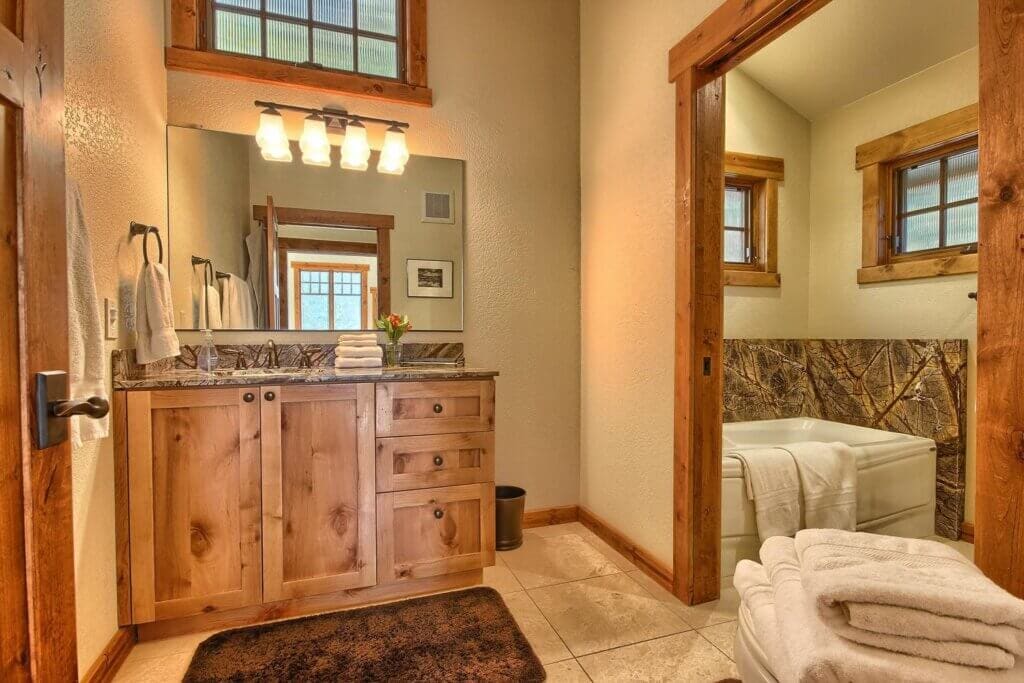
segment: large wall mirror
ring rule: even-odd
[[[190,128],[168,127],[169,240],[170,276],[178,329],[300,330],[371,330],[380,313],[407,313],[417,331],[462,331],[463,323],[464,163],[460,160],[412,156],[401,176],[379,174],[374,160],[366,172],[342,170],[336,158],[330,168],[303,164],[296,144],[291,163],[264,160],[252,136]]]

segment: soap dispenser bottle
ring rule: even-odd
[[[218,368],[219,358],[217,350],[213,339],[212,330],[204,330],[204,339],[197,355],[197,368],[201,371],[208,372],[212,372]]]

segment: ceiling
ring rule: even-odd
[[[847,104],[978,45],[978,0],[834,0],[822,9],[750,58],[739,68],[811,121],[831,110]]]

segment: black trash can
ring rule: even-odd
[[[525,504],[526,490],[513,486],[496,486],[495,508],[496,528],[496,549],[500,551],[518,548],[523,542],[522,522]]]

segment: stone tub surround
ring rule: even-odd
[[[813,417],[929,438],[937,443],[936,534],[957,540],[963,522],[966,486],[966,399],[968,340],[774,339],[727,339],[724,350],[724,422],[800,417]]]

